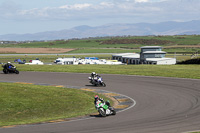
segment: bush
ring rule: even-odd
[[[197,59],[191,59],[177,63],[178,64],[200,64],[200,58],[195,58]]]

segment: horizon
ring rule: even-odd
[[[80,25],[73,27],[72,27],[68,29],[55,30],[49,31],[51,30],[47,31],[44,31],[32,33],[23,33],[19,34],[15,33],[3,34],[2,35],[21,35],[30,34],[34,34],[46,32],[52,32],[57,31],[68,30],[76,28],[85,26],[94,28],[97,27],[105,26],[110,25],[124,25],[139,24],[144,24],[142,23],[151,24],[157,24],[169,22],[173,22],[182,23],[196,21],[200,21],[200,20],[193,20],[189,21],[182,22],[174,21],[166,21],[155,23],[149,23],[145,22],[137,23],[111,23],[100,25],[95,26],[85,25]],[[1,36],[1,33],[0,35]]]

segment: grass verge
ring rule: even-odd
[[[0,83],[0,121],[0,127],[4,126],[15,125],[35,123],[43,122],[52,120],[82,116],[95,112],[96,112],[93,102],[93,98],[95,94],[92,92],[82,91],[77,89],[63,88],[48,86],[31,85],[14,83]],[[103,96],[100,96],[106,99],[108,99]]]
[[[94,71],[100,74],[115,74],[134,75],[153,76],[171,77],[184,78],[200,79],[200,65],[38,65],[17,65],[19,71],[34,71],[53,72],[65,72],[84,73],[90,73],[93,71]]]

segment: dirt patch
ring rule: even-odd
[[[45,53],[43,54],[47,53],[46,54],[50,53],[48,54],[53,53],[51,54],[55,53],[54,54],[60,53],[64,53],[74,50],[74,49],[57,48],[0,48],[0,53],[6,54],[13,53],[20,53],[31,54],[35,54],[39,53],[37,54],[41,53],[39,54]]]
[[[107,40],[100,43],[101,45],[106,44],[137,44],[152,45],[160,45],[169,44],[173,43],[173,42],[165,40],[151,39],[110,39],[112,40]]]

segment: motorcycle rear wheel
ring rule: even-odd
[[[4,74],[8,74],[8,70],[7,69],[3,69]]]

